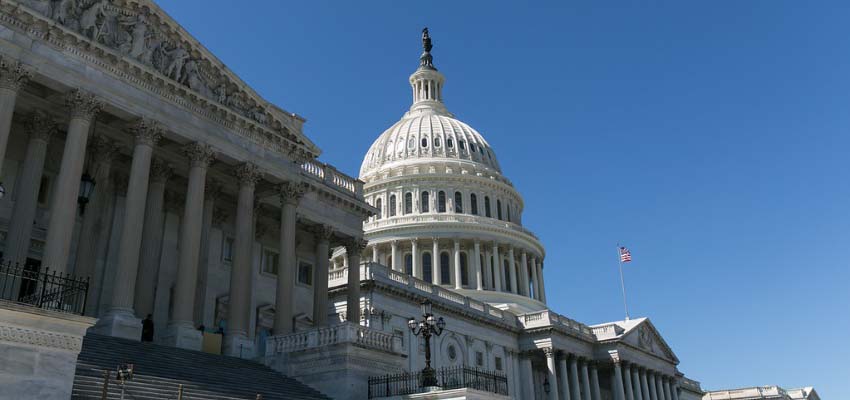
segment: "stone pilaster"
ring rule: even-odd
[[[432,284],[437,285],[441,284],[441,261],[439,245],[439,239],[435,237],[433,238],[432,255]]]
[[[531,275],[533,290],[533,298],[536,300],[541,301],[540,292],[539,279],[536,266],[536,258],[532,256],[531,261],[532,265],[531,266]]]
[[[547,376],[550,386],[549,397],[548,395],[549,400],[559,400],[559,390],[556,367],[556,353],[555,349],[550,347],[550,348],[542,348],[546,359],[547,371]]]
[[[77,202],[84,161],[87,142],[92,121],[102,107],[102,103],[93,95],[79,90],[75,90],[66,95],[66,104],[70,109],[71,117],[58,176],[56,177],[53,194],[46,242],[42,264],[58,272],[66,272],[77,207]]]
[[[508,248],[508,261],[510,285],[510,291],[515,294],[519,293],[517,282],[514,248],[512,246]]]
[[[521,357],[520,362],[521,366],[521,370],[523,389],[523,399],[535,399],[535,386],[533,378],[533,372],[531,360],[526,355]]]
[[[285,334],[292,333],[294,329],[295,296],[294,285],[297,273],[296,238],[297,217],[296,216],[297,206],[306,191],[306,187],[303,183],[293,182],[286,182],[280,186],[281,215],[280,236],[280,264],[278,270],[276,298],[276,309],[273,334]]]
[[[411,239],[412,266],[412,270],[413,276],[419,279],[423,279],[423,273],[422,269],[421,256],[419,252],[417,239]]]
[[[499,249],[498,245],[495,241],[492,248],[493,258],[493,283],[496,291],[504,291],[504,287],[502,283],[501,277],[503,269],[499,254]]]
[[[318,327],[323,327],[327,325],[328,315],[328,284],[329,262],[329,242],[334,233],[333,227],[322,225],[315,228],[316,252],[316,266],[314,284],[313,311],[313,317],[314,325]]]
[[[56,124],[45,112],[37,111],[29,119],[27,126],[29,138],[22,170],[15,192],[15,201],[6,242],[5,258],[12,263],[25,264],[29,251],[34,220],[36,215],[39,192],[49,140],[56,132]]]
[[[475,281],[474,285],[476,290],[483,290],[483,278],[482,271],[481,258],[480,241],[476,240],[474,243],[474,247],[472,264],[474,267],[473,278],[474,276]]]
[[[399,259],[399,253],[398,244],[399,246],[398,240],[393,240],[391,243],[391,266],[392,270],[397,271],[401,271],[401,263]]]
[[[142,241],[138,275],[137,273],[134,306],[137,317],[144,318],[148,315],[153,314],[155,294],[154,292],[158,274],[162,243],[162,235],[165,218],[164,208],[165,198],[165,191],[167,182],[173,175],[173,167],[163,160],[154,158],[151,165],[150,180],[146,204],[145,221],[142,233]]]
[[[454,242],[453,252],[454,266],[454,277],[455,283],[454,285],[455,289],[462,289],[462,272],[461,263],[460,242],[456,239]]]
[[[211,146],[195,142],[184,147],[184,151],[190,162],[190,167],[179,241],[180,252],[178,262],[177,278],[174,290],[173,312],[164,339],[165,343],[178,347],[196,350],[200,350],[202,334],[193,326],[193,314],[197,272],[200,245],[203,204],[206,176],[209,165],[215,158],[215,153]]]
[[[6,150],[10,133],[13,115],[17,97],[20,88],[26,84],[31,77],[31,73],[30,69],[17,61],[11,60],[5,57],[0,57],[0,173],[2,173],[2,167],[4,163]]]
[[[528,266],[527,261],[528,263],[527,252],[523,249],[520,256],[520,289],[519,294],[525,296],[529,296],[530,292],[529,281]]]

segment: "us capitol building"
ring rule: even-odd
[[[318,159],[322,152],[303,131],[305,119],[266,101],[150,0],[0,0],[0,250],[0,399],[177,399],[364,399],[369,398],[625,400],[819,399],[814,389],[755,388],[708,392],[678,369],[679,359],[648,317],[588,325],[551,311],[546,302],[545,247],[522,222],[524,200],[501,169],[495,151],[480,133],[451,114],[443,101],[445,77],[435,66],[430,35],[423,30],[420,63],[409,79],[413,103],[400,120],[381,134],[365,156],[357,179]]]

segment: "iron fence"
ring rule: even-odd
[[[0,262],[0,300],[4,300],[33,306],[44,309],[82,315],[85,311],[87,295],[89,287],[89,279],[78,278],[67,274],[50,271],[46,267],[42,272],[38,266],[14,264],[7,262]]]
[[[447,367],[435,371],[439,388],[447,390],[452,389],[467,388],[502,395],[508,395],[508,386],[506,374],[467,367]],[[422,393],[429,389],[423,385],[423,372],[408,372],[372,377],[368,378],[368,399]]]

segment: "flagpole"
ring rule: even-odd
[[[625,285],[624,284],[623,264],[622,260],[621,247],[618,242],[617,247],[619,265],[619,269],[623,299],[623,303],[625,312],[625,320],[627,321],[630,319],[627,305]]]

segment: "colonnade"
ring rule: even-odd
[[[545,303],[546,299],[542,270],[542,261],[539,256],[529,251],[497,242],[454,238],[431,237],[389,241],[369,244],[367,254],[371,256],[371,262],[384,263],[396,271],[410,273],[416,278],[428,281],[433,284],[446,286],[457,289],[489,290],[512,293],[529,297]],[[448,260],[448,280],[442,279],[443,263]],[[466,267],[466,277],[464,277],[463,265]],[[448,257],[441,256],[448,253]],[[430,263],[430,272],[427,268]]]
[[[164,216],[165,185],[174,174],[174,168],[157,155],[164,128],[153,118],[141,117],[132,122],[127,131],[134,138],[123,212],[114,283],[108,309],[94,329],[101,333],[138,340],[141,329],[140,319],[153,311],[153,297]],[[118,146],[103,134],[88,143],[92,125],[104,106],[101,99],[81,89],[73,89],[64,96],[70,116],[58,175],[54,179],[42,265],[58,272],[67,272],[77,215],[78,197],[86,157],[98,183],[80,228],[75,274],[84,277],[92,276],[97,242],[100,211],[92,208],[106,206],[105,190]],[[200,332],[196,329],[194,312],[203,232],[208,231],[218,190],[210,190],[215,185],[207,175],[220,150],[201,142],[190,142],[182,147],[187,176],[178,247],[177,275],[172,300],[173,308],[164,338],[167,343],[180,347],[200,349]],[[263,171],[249,160],[228,167],[237,184],[236,229],[233,263],[230,278],[230,293],[225,349],[230,354],[234,354],[233,348],[254,341],[247,338],[252,310],[252,252],[254,233],[255,188],[263,178]],[[44,112],[37,111],[28,117],[26,126],[29,136],[21,177],[15,187],[16,199],[7,236],[6,260],[23,263],[28,255],[48,142],[58,130],[58,123]],[[295,251],[298,204],[307,186],[295,179],[277,184],[280,207],[280,255],[277,280],[274,334],[293,332],[294,282],[297,269]],[[18,92],[32,75],[26,66],[3,59],[0,63],[0,169],[3,164]],[[327,256],[334,229],[327,225],[315,224],[314,229],[317,257],[313,319],[318,325],[327,323],[327,274],[329,263]],[[359,319],[359,309],[349,315]]]
[[[537,391],[546,389],[537,386],[532,378],[533,374],[532,358],[541,351],[545,358],[545,369],[548,391],[546,397],[550,400],[601,400],[602,387],[599,380],[600,370],[605,370],[611,379],[607,389],[611,391],[613,400],[679,400],[679,389],[676,378],[630,362],[619,360],[603,363],[577,355],[559,351],[553,348],[544,348],[539,351],[526,351],[521,355],[520,364],[522,381],[521,398],[534,399]]]

